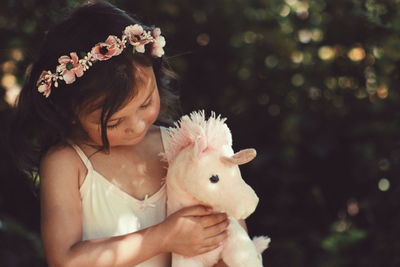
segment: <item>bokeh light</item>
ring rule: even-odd
[[[378,187],[380,191],[388,191],[390,188],[390,181],[386,178],[381,178],[378,183]]]
[[[361,47],[355,47],[350,50],[347,55],[353,61],[360,61],[364,59],[366,55],[365,50]]]
[[[323,46],[319,48],[318,53],[319,57],[323,60],[327,61],[328,60],[332,60],[335,56],[335,52],[333,48],[329,46]]]

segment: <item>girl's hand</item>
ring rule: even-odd
[[[212,210],[204,206],[198,205],[199,206],[186,207],[170,215],[164,222],[159,225],[163,237],[161,242],[162,250],[179,254],[186,256],[193,256],[210,251],[220,246],[227,236],[226,228],[229,224],[226,213],[212,213]]]

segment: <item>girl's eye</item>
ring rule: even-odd
[[[107,125],[106,128],[109,129],[113,129],[117,128],[120,124],[120,121],[117,121],[117,123],[111,125]]]
[[[149,102],[145,104],[141,106],[139,107],[143,109],[144,109],[148,107],[152,104],[152,98],[148,101]]]

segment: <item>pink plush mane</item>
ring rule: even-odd
[[[193,112],[188,116],[183,116],[180,121],[174,123],[176,128],[169,128],[168,141],[169,146],[165,150],[165,155],[164,155],[168,162],[172,162],[176,157],[180,151],[193,144],[197,138],[199,146],[199,153],[211,150],[217,150],[225,145],[232,146],[232,138],[231,133],[225,122],[226,118],[216,117],[214,112],[211,113],[211,117],[206,121],[204,111],[200,111],[198,112]]]

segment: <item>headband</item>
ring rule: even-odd
[[[123,49],[126,48],[126,43],[129,42],[133,47],[133,52],[145,53],[145,44],[151,43],[150,53],[154,57],[161,57],[164,53],[163,47],[164,47],[166,43],[164,38],[161,34],[160,28],[156,28],[151,31],[144,31],[142,27],[138,24],[127,26],[124,30],[121,39],[113,35],[109,35],[106,41],[98,43],[92,48],[90,52],[83,53],[83,57],[80,60],[76,52],[71,52],[69,56],[66,55],[59,57],[58,62],[55,73],[43,70],[36,84],[37,90],[47,98],[50,94],[52,90],[52,86],[58,87],[58,80],[63,80],[67,85],[75,82],[76,78],[83,76],[84,72],[88,70],[94,62],[107,60],[122,53]]]

